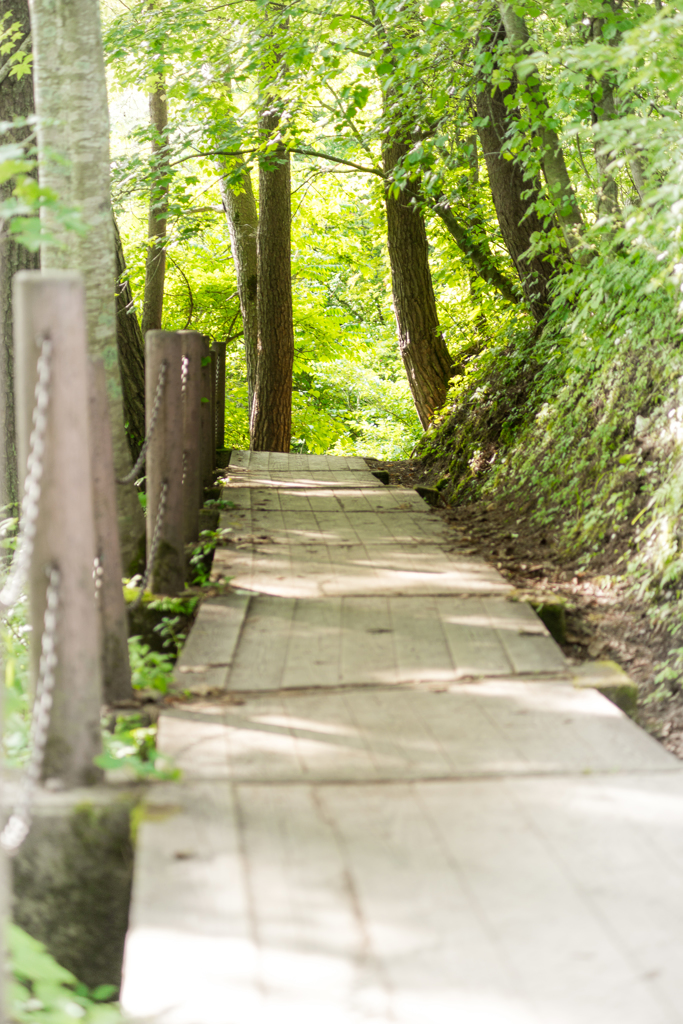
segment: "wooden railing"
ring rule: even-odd
[[[124,699],[131,694],[126,612],[121,584],[122,570],[116,506],[116,487],[103,364],[93,364],[88,356],[83,282],[76,272],[22,272],[15,277],[15,382],[20,479],[28,479],[28,515],[21,516],[18,567],[28,585],[32,675],[39,694],[44,682],[44,643],[55,644],[44,707],[51,704],[42,749],[34,750],[33,774],[63,787],[95,782],[100,775],[92,761],[100,749],[100,716],[102,703]],[[194,331],[150,331],[146,338],[146,412],[148,429],[156,406],[155,421],[146,452],[147,538],[148,565],[145,576],[153,593],[176,595],[184,590],[187,577],[186,547],[197,540],[205,489],[215,483],[216,447],[223,448],[225,411],[225,343],[209,345],[209,339]],[[32,432],[36,440],[36,421],[42,430],[31,456]],[[39,368],[45,380],[37,387]]]

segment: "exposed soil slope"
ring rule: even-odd
[[[567,600],[567,644],[562,648],[567,657],[580,661],[591,659],[611,659],[622,666],[639,687],[637,720],[669,750],[683,760],[683,696],[679,693],[664,701],[653,701],[655,663],[663,658],[671,645],[670,634],[652,629],[645,608],[628,595],[626,586],[619,579],[618,567],[605,558],[599,573],[580,569],[576,562],[565,562],[556,550],[552,530],[530,527],[526,516],[518,515],[501,505],[477,501],[452,507],[440,506],[438,511],[445,521],[472,549],[497,567],[503,576],[520,589],[559,594]],[[433,485],[433,469],[428,472],[420,459],[389,462],[366,459],[372,469],[388,471],[390,484],[406,486]]]

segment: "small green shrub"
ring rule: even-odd
[[[197,586],[206,586],[210,580],[213,555],[223,536],[222,531],[218,530],[203,530],[200,534],[199,542],[194,548],[190,557],[191,577],[192,583]]]
[[[145,689],[156,690],[163,694],[167,693],[172,678],[174,658],[169,654],[152,650],[139,636],[129,637],[128,643],[132,680],[132,684],[135,689]]]
[[[11,972],[8,984],[8,1004],[10,1020],[16,1024],[72,1024],[76,1019],[85,1024],[117,1024],[123,1020],[118,1004],[109,1001],[118,993],[113,985],[101,985],[91,991],[50,955],[43,944],[33,938],[15,924],[11,923],[7,926],[7,942]]]
[[[106,771],[125,772],[126,776],[142,780],[168,780],[177,779],[180,773],[164,755],[159,754],[156,748],[156,724],[150,724],[139,714],[120,715],[115,718],[113,731],[103,728],[103,753],[95,758],[95,764]]]

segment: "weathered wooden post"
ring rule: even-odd
[[[211,366],[211,379],[212,383],[211,390],[211,412],[212,434],[212,474],[216,467],[216,444],[215,440],[216,432],[216,418],[217,396],[216,382],[217,368],[217,354],[213,346],[210,350]],[[212,477],[215,481],[215,472]]]
[[[212,369],[211,351],[206,337],[202,335],[201,389],[200,434],[202,487],[207,488],[213,486],[213,476],[215,457],[215,432],[212,414],[212,398],[214,391]]]
[[[215,418],[216,436],[215,447],[218,452],[224,450],[225,444],[225,399],[226,377],[226,342],[214,342],[213,349],[216,355],[215,392],[216,397],[215,404]]]
[[[179,332],[152,330],[146,334],[146,433],[150,433],[150,425],[156,405],[156,418],[149,444],[146,461],[147,529],[147,560],[151,567],[150,586],[153,593],[172,595],[183,592],[185,580],[182,472],[183,468],[183,425],[181,388],[182,342]],[[164,376],[160,387],[160,371]]]
[[[100,361],[90,363],[90,422],[96,541],[95,594],[100,616],[104,697],[109,704],[132,696],[131,674],[127,639],[128,635],[126,610],[122,587],[122,566],[117,511],[115,473],[104,364]]]
[[[10,905],[10,889],[7,854],[0,844],[0,919],[3,923],[0,936],[0,956],[2,964],[7,964],[7,955],[5,935],[6,929],[5,922],[9,919]],[[9,453],[0,444],[0,505],[2,509],[0,517],[4,519],[7,514],[6,506],[9,500],[6,485],[8,477],[7,470],[7,460]],[[10,393],[7,380],[8,368],[5,359],[0,365],[0,421],[4,424],[7,413],[6,396]],[[0,972],[0,1019],[4,1023],[9,1017],[5,1001],[6,968]],[[0,689],[0,731],[4,736],[4,685]],[[5,680],[4,649],[0,642],[0,680]],[[2,774],[0,774],[0,800],[5,808],[7,797]]]
[[[31,664],[33,679],[37,680],[47,599],[48,572],[52,574],[56,618],[54,639],[56,657],[54,695],[42,772],[43,778],[56,778],[68,787],[96,782],[102,775],[92,762],[101,749],[100,718],[102,695],[100,632],[94,594],[93,570],[96,548],[89,429],[89,380],[83,285],[80,274],[66,271],[24,272],[14,277],[15,341],[15,376],[19,469],[22,486],[27,472],[39,360],[49,379],[42,389],[47,396],[45,437],[35,538],[28,585],[31,628]]]
[[[197,542],[199,535],[199,510],[203,502],[203,487],[201,457],[200,430],[202,371],[201,363],[204,349],[204,339],[200,333],[192,331],[181,331],[183,367],[183,478],[184,538],[186,543]]]

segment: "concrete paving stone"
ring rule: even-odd
[[[157,1024],[683,1024],[683,771],[680,763],[592,685],[614,695],[628,685],[603,665],[580,670],[568,662],[529,605],[508,599],[508,583],[445,530],[443,522],[412,490],[379,486],[362,458],[233,451],[223,492],[233,505],[220,515],[226,546],[216,552],[215,571],[234,591],[203,603],[176,670],[181,689],[191,678],[206,696],[161,712],[158,747],[182,768],[182,781],[149,787],[141,814],[121,1001],[127,1018]]]

